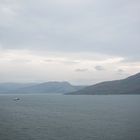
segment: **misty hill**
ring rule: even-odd
[[[35,84],[28,85],[30,84],[23,85],[25,84],[21,85],[23,84],[16,84],[18,85],[14,84],[4,85],[4,86],[3,88],[1,84],[0,89],[0,93],[60,93],[73,92],[81,89],[85,87],[83,86],[76,86],[69,84],[71,83],[65,82],[47,82],[43,83]]]
[[[82,86],[74,86],[67,82],[47,82],[43,83],[27,87],[23,88],[20,89],[15,92],[19,93],[60,93],[73,92],[79,90],[83,88]]]
[[[0,93],[4,93],[16,90],[21,88],[25,88],[26,87],[35,85],[37,83],[0,83]]]
[[[140,94],[140,73],[136,74],[125,79],[113,81],[109,81],[100,83],[90,86],[87,87],[78,91],[69,93],[67,94],[78,95],[99,95],[116,94]]]

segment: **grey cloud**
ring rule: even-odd
[[[44,62],[51,63],[60,63],[68,65],[74,65],[80,63],[79,61],[70,60],[66,60],[52,59],[45,59]]]
[[[73,61],[63,61],[64,64],[69,65],[75,65],[80,63],[81,62]]]
[[[119,75],[124,74],[125,74],[125,71],[122,69],[118,69],[117,72],[117,74],[121,74]]]
[[[81,69],[83,68],[79,68],[74,71],[79,72],[85,72],[89,70],[87,69],[83,69],[85,68]]]
[[[115,1],[109,0],[105,1],[101,0],[97,0],[93,1],[89,0],[72,0],[71,2],[62,0],[40,0],[39,2],[36,0],[20,0],[18,1],[6,2],[2,1],[0,3],[4,3],[4,6],[8,8],[11,4],[14,8],[9,9],[18,14],[12,15],[15,17],[9,20],[7,15],[3,23],[3,15],[0,15],[0,21],[2,21],[0,24],[0,44],[5,48],[21,49],[25,48],[33,50],[37,49],[41,51],[57,51],[80,52],[78,51],[87,52],[98,52],[98,53],[115,55],[125,57],[128,59],[140,60],[139,51],[140,53],[140,41],[139,37],[140,35],[140,30],[139,26],[140,20],[139,16],[140,10],[140,1],[122,0]],[[15,7],[18,7],[17,10]]]
[[[122,69],[118,69],[118,73],[119,72],[121,73],[125,71]]]
[[[94,67],[97,71],[102,71],[106,69],[102,66],[99,65]]]
[[[121,79],[128,77],[132,75],[133,74],[131,74],[125,70],[123,69],[118,69],[116,73],[116,74],[121,76],[123,78]]]
[[[52,59],[45,59],[44,62],[47,62],[50,63],[55,61]]]

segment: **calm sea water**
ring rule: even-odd
[[[101,96],[75,96],[67,95],[69,96],[61,95],[0,95],[0,140],[140,140],[140,95],[121,95],[117,95],[109,96],[111,95]],[[12,99],[18,96],[21,100],[16,102]]]

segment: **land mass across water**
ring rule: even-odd
[[[85,87],[86,86],[77,86],[73,85],[68,82],[64,81],[62,82],[54,81],[50,81],[52,82],[36,83],[1,83],[0,86],[0,93],[3,94],[35,94],[33,93],[38,94],[43,94],[41,93],[46,94],[44,93],[50,94],[55,93],[59,93],[63,94],[64,93],[73,92],[81,89]]]
[[[115,95],[120,94],[118,95],[129,94],[140,94],[140,73],[138,73],[136,74],[124,79],[112,81],[107,81],[96,84],[89,86],[80,86],[73,85],[68,82],[65,81],[61,82],[55,81],[40,83],[0,83],[0,94],[43,94],[41,93],[46,94],[59,93],[67,95]]]
[[[118,95],[131,94],[140,94],[140,73],[138,73],[136,74],[131,76],[127,78],[121,80],[109,81],[102,82],[97,84],[85,87],[85,88],[74,92],[66,93],[66,95],[116,95],[120,94]]]

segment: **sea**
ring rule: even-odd
[[[19,94],[21,95],[13,94],[2,94],[0,97],[0,140],[140,140],[140,95],[60,95],[52,94],[54,95],[46,94],[48,95],[40,94]],[[13,100],[18,97],[21,100]]]

